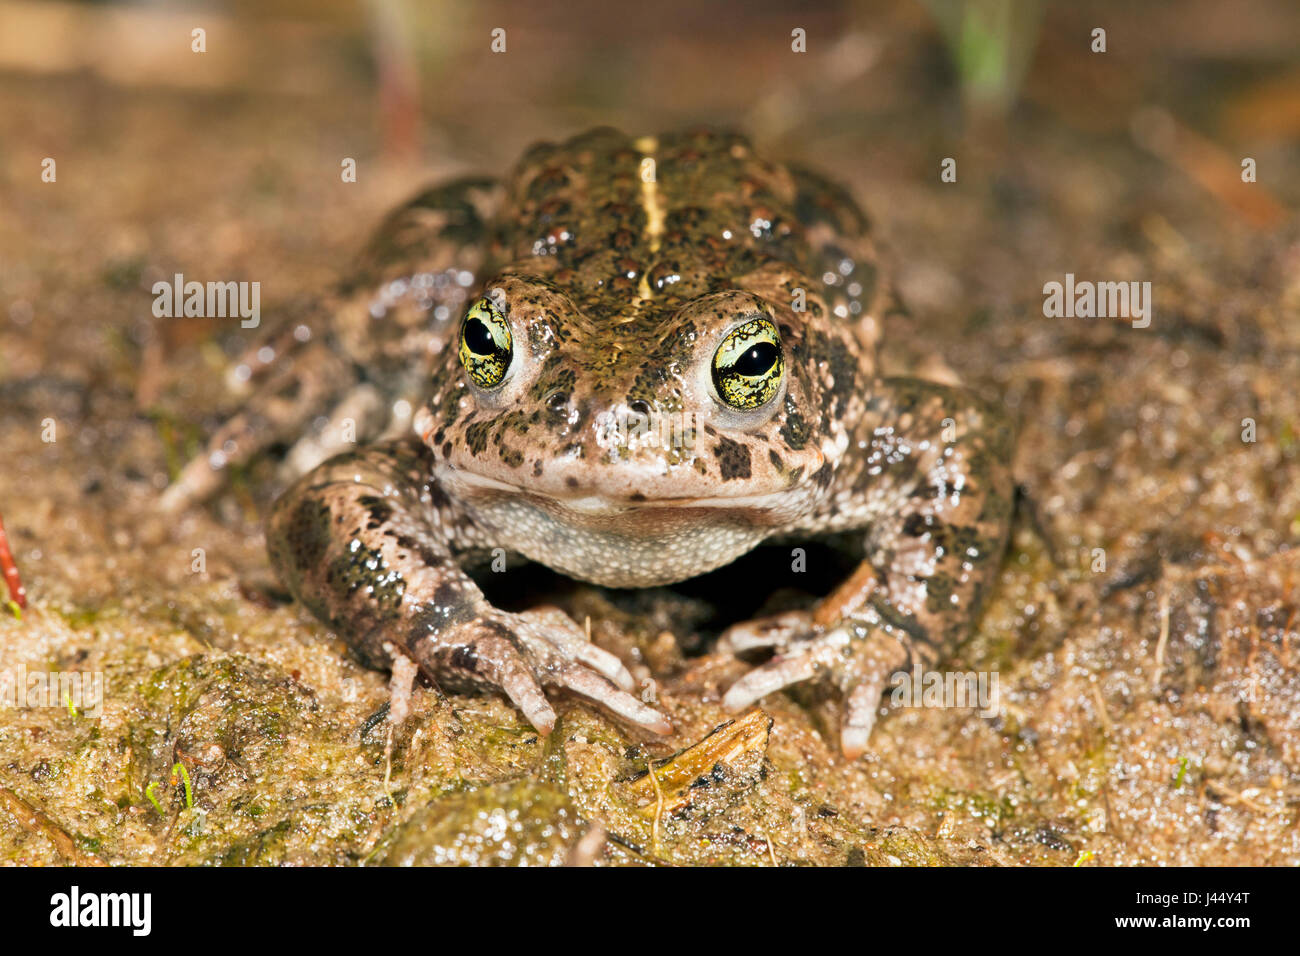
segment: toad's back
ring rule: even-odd
[[[855,238],[866,232],[865,220],[847,195],[818,177],[759,158],[740,134],[703,130],[634,139],[612,129],[597,129],[562,144],[539,144],[524,156],[513,175],[503,219],[505,255],[526,271],[545,276],[562,288],[583,313],[617,321],[632,309],[660,312],[707,293],[732,288],[732,280],[773,261],[785,262],[812,276],[824,276],[829,262],[833,284],[841,278],[838,259],[862,256],[834,246],[836,237]]]

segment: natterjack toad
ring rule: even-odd
[[[342,287],[329,328],[296,327],[272,352],[289,352],[300,370],[265,388],[283,401],[279,415],[251,411],[219,436],[222,461],[282,433],[298,409],[328,400],[412,412],[414,435],[353,450],[314,468],[275,503],[267,531],[272,562],[295,596],[379,668],[406,654],[442,686],[497,687],[544,733],[556,721],[547,689],[567,688],[656,733],[671,730],[665,717],[633,695],[629,671],[555,608],[508,614],[492,606],[464,570],[499,548],[600,586],[637,588],[679,581],[718,568],[762,543],[828,536],[854,549],[860,567],[814,609],[737,625],[722,640],[735,651],[771,647],[776,654],[728,689],[724,703],[735,710],[797,681],[827,681],[842,693],[841,744],[849,756],[863,753],[889,675],[902,666],[933,661],[968,629],[1003,549],[1011,510],[1010,433],[996,411],[961,389],[878,375],[876,335],[891,296],[863,216],[847,194],[811,172],[762,160],[738,135],[695,131],[639,140],[598,129],[559,145],[533,147],[507,182],[467,181],[422,194],[389,218],[370,247],[358,277]],[[332,371],[305,383],[302,369]],[[194,465],[189,482],[213,483]]]

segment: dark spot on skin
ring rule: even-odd
[[[541,477],[543,470],[543,466],[542,461],[539,459],[534,462],[534,465],[532,471],[534,477]]]
[[[488,439],[488,435],[492,425],[491,421],[481,421],[470,424],[465,431],[467,445],[473,455],[477,457],[485,450]]]
[[[578,480],[572,476],[567,476],[565,482],[565,483],[568,488],[576,488],[578,485]]]
[[[286,531],[287,544],[294,563],[300,569],[304,571],[317,567],[327,552],[331,540],[329,507],[321,501],[306,497],[301,500],[292,512]],[[342,514],[337,519],[342,521]]]
[[[377,496],[367,495],[359,498],[358,502],[367,512],[369,516],[366,527],[367,530],[376,530],[386,525],[392,518],[394,510],[389,502]]]
[[[769,459],[776,470],[779,471],[783,470],[784,466],[783,460],[775,450],[769,450]]]
[[[434,508],[439,510],[447,508],[450,504],[450,499],[441,486],[434,482],[430,482],[425,486],[429,494],[431,503]]]
[[[901,533],[911,537],[921,537],[931,530],[934,521],[931,516],[914,513],[905,518]]]
[[[635,502],[643,502],[647,500],[645,495],[640,492],[634,492],[629,496],[629,500]]]
[[[957,486],[951,481],[945,480],[940,482],[923,485],[917,492],[916,497],[927,499],[950,498],[957,493]]]
[[[453,384],[447,388],[446,392],[441,396],[441,401],[436,412],[436,419],[445,427],[451,427],[459,418],[461,390]]]
[[[824,490],[829,487],[833,479],[833,467],[831,462],[827,460],[811,477],[812,481],[817,485],[819,489]]]
[[[450,656],[450,663],[452,667],[472,673],[477,671],[479,660],[477,654],[471,645],[460,645],[453,650]]]
[[[715,457],[719,463],[720,474],[724,480],[746,479],[751,477],[751,462],[749,449],[745,446],[726,438],[721,438],[714,448]]]
[[[502,461],[507,465],[513,468],[519,467],[523,462],[523,454],[517,449],[509,448],[503,450],[501,456]]]
[[[450,607],[456,605],[465,591],[456,581],[447,580],[437,584],[432,597],[433,603],[442,607]]]
[[[928,628],[912,616],[897,608],[886,599],[879,599],[873,598],[869,603],[880,617],[886,626],[900,630],[923,644],[933,644]]]
[[[977,528],[970,526],[959,526],[949,525],[949,546],[951,551],[962,558],[973,558],[989,552],[988,544],[984,541]]]
[[[830,351],[829,363],[834,380],[831,392],[842,408],[850,396],[858,390],[857,376],[859,371],[858,359],[849,349],[832,347]]]
[[[425,541],[408,535],[397,535],[393,539],[398,546],[408,552],[417,556],[425,566],[436,566],[442,561],[441,557],[431,549]]]
[[[792,399],[787,395],[786,400],[785,421],[780,430],[781,437],[792,450],[801,450],[808,443],[809,431],[807,424],[799,413]]]
[[[451,454],[452,447],[451,443],[448,441],[443,443],[441,451],[444,458],[449,458]]]
[[[951,610],[952,605],[951,598],[954,592],[954,581],[950,576],[944,573],[936,573],[926,578],[926,610],[934,614],[941,614]]]
[[[277,398],[286,401],[294,401],[299,398],[302,386],[301,380],[294,379],[282,387],[275,393]]]
[[[463,599],[461,589],[452,582],[445,582],[435,594],[433,601],[427,604],[412,617],[406,646],[415,653],[419,645],[446,630],[474,619],[474,608]]]

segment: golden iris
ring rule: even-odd
[[[714,354],[712,372],[713,380],[719,396],[728,406],[743,410],[757,409],[770,401],[780,387],[783,371],[783,361],[778,332],[771,320],[761,316],[748,321],[727,334]]]
[[[512,355],[512,336],[503,312],[487,298],[481,298],[469,309],[462,326],[459,350],[460,361],[474,383],[485,389],[495,388],[504,380]]]

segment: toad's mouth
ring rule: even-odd
[[[529,501],[540,506],[586,516],[612,516],[631,512],[682,511],[697,509],[715,509],[760,512],[783,511],[788,505],[794,488],[788,485],[756,493],[728,495],[649,495],[629,493],[613,495],[580,485],[562,491],[504,481],[461,468],[437,467],[434,474],[440,483],[455,489],[457,494],[468,499],[476,498],[497,499],[505,497]]]

